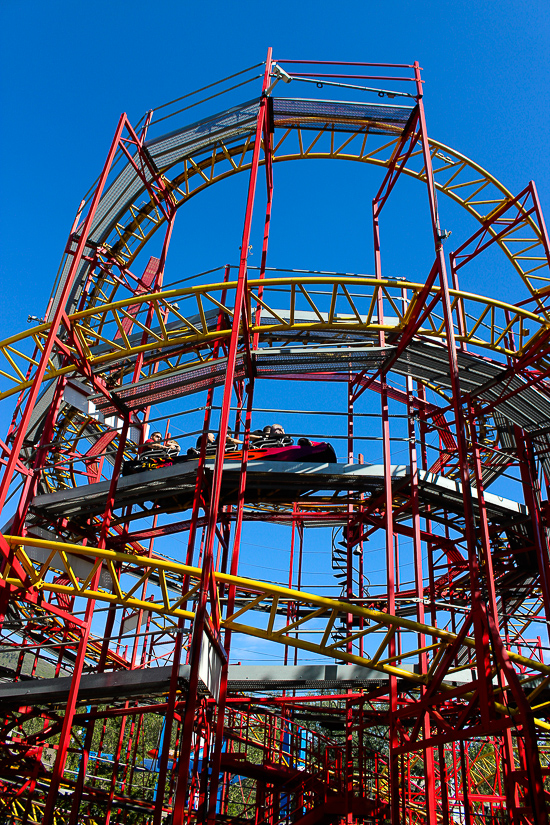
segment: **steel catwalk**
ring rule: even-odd
[[[78,209],[42,323],[0,342],[0,401],[16,406],[2,449],[0,567],[0,808],[3,823],[302,825],[360,823],[403,825],[547,825],[550,794],[549,532],[550,436],[550,246],[534,182],[514,196],[484,168],[428,136],[420,65],[274,60],[269,48],[266,61],[208,86],[211,96],[196,102],[197,119],[183,122],[178,100],[149,113],[135,126],[122,114],[100,176]],[[363,163],[380,170],[372,201],[373,274],[278,269],[267,265],[277,163],[307,159],[356,161],[357,186],[364,202]],[[178,211],[210,186],[242,172],[247,176],[239,262],[167,284],[165,272]],[[433,241],[430,266],[415,277],[392,277],[380,235],[388,199],[396,200],[403,174],[423,187],[425,227]],[[517,303],[461,290],[458,278],[495,250],[502,250],[502,267],[517,282]],[[471,233],[446,254],[449,234],[441,224],[437,195],[446,195],[472,219]],[[263,435],[256,421],[286,421],[291,434]],[[240,103],[241,87],[262,82],[252,99]],[[204,115],[204,103],[219,96],[226,108]],[[273,558],[249,552],[261,535]],[[294,409],[283,408],[281,389],[294,389]],[[251,244],[262,245],[259,266],[250,264]],[[273,579],[257,576],[269,563]]]

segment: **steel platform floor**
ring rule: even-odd
[[[247,470],[246,501],[256,503],[274,503],[298,500],[305,495],[351,491],[370,494],[383,490],[384,478],[383,465],[362,465],[329,463],[285,462],[258,460],[250,463]],[[114,507],[119,508],[134,504],[153,503],[162,510],[171,512],[188,509],[193,501],[198,459],[119,478]],[[106,504],[110,481],[35,496],[31,505],[32,511],[50,517],[85,518],[102,513]],[[437,474],[419,470],[419,490],[422,503],[443,507],[459,515],[462,511],[462,491],[460,483]],[[525,505],[485,492],[488,517],[497,521],[522,519],[528,515]],[[236,503],[240,472],[240,462],[225,461],[222,481],[222,504]],[[395,491],[402,490],[405,494],[409,481],[409,469],[407,465],[392,465],[392,480]],[[206,463],[205,483],[208,489],[212,481],[214,461]],[[472,488],[474,504],[478,493]]]
[[[250,692],[270,693],[285,690],[307,690],[316,693],[326,690],[341,692],[353,689],[367,688],[374,689],[388,683],[387,674],[356,665],[343,665],[329,664],[289,666],[281,665],[259,665],[247,666],[229,665],[228,678],[228,689],[229,693]],[[131,698],[160,696],[168,692],[172,669],[169,665],[147,669],[123,670],[106,673],[88,674],[82,675],[77,701],[88,704],[122,702]],[[52,679],[37,679],[0,683],[0,705],[6,708],[20,707],[26,705],[63,706],[67,703],[71,682],[71,676]],[[453,675],[448,684],[463,684],[472,680],[472,674],[468,669]],[[189,679],[190,665],[181,665],[179,671],[180,690],[185,691]],[[401,664],[403,670],[413,669]],[[207,690],[202,686],[202,693]]]

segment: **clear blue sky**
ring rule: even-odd
[[[98,1],[88,5],[58,0],[7,4],[0,3],[1,164],[0,233],[0,338],[27,328],[27,315],[42,316],[76,209],[103,164],[120,113],[126,110],[134,123],[148,109],[265,59],[267,47],[272,45],[275,57],[410,63],[417,58],[424,70],[429,135],[472,157],[516,193],[534,177],[544,206],[550,212],[549,134],[550,5],[546,0],[473,3],[465,0],[335,4],[324,1],[264,6],[250,2],[227,4],[214,0],[203,7],[164,0],[156,4]],[[380,170],[348,164],[309,161],[305,164],[278,164],[275,170],[275,195],[269,265],[373,273],[369,204],[381,178]],[[166,283],[238,259],[244,207],[245,176],[237,176],[195,198],[177,222],[166,272]],[[389,202],[382,225],[386,274],[423,278],[432,254],[425,212],[411,208],[412,197],[426,198],[417,183],[403,179]],[[502,256],[483,275],[483,284],[461,281],[464,288],[518,300],[515,276]],[[453,231],[448,252],[478,227],[455,206],[441,198],[442,224]],[[249,85],[242,93],[245,101],[258,91]],[[252,239],[256,251],[262,242],[258,232]],[[5,411],[0,409],[0,427],[4,431]],[[249,262],[259,264],[258,251]]]
[[[0,3],[1,174],[0,225],[0,338],[26,328],[27,314],[42,315],[77,206],[100,169],[122,110],[135,122],[150,108],[265,59],[268,45],[274,48],[274,57],[410,63],[417,59],[423,68],[429,134],[477,161],[516,193],[534,178],[550,222],[549,126],[550,6],[547,0],[529,2],[441,0],[330,3],[326,1],[262,4],[257,2],[190,4],[160,0],[156,3],[95,0],[92,4],[60,0]],[[380,170],[363,169],[359,180],[355,164],[308,165],[283,164],[275,170],[275,206],[269,265],[371,273],[370,203]],[[193,199],[190,212],[178,220],[166,276],[169,281],[237,260],[244,206],[244,175]],[[417,230],[415,215],[405,220],[395,212],[394,225],[387,229],[396,263],[393,274],[421,277],[426,273],[411,255]],[[285,561],[272,553],[278,543],[271,533],[247,537],[250,555],[265,547],[268,577],[284,579]],[[509,264],[492,266],[478,291],[515,297]],[[454,229],[450,249],[466,237],[456,209],[441,203],[445,227]],[[408,194],[418,185],[406,180],[396,198],[396,208],[406,211]],[[0,427],[4,436],[10,405],[0,412]],[[280,389],[280,402],[291,406],[297,399]],[[308,544],[306,559],[315,557],[315,545]],[[242,100],[255,96],[249,87]]]
[[[160,0],[157,4],[100,0],[84,4],[62,0],[0,3],[1,25],[1,221],[0,336],[25,327],[28,313],[42,314],[76,208],[100,168],[121,111],[126,110],[134,121],[147,109],[263,59],[270,44],[275,56],[381,62],[420,62],[424,69],[429,134],[480,162],[515,192],[534,177],[544,206],[550,211],[549,139],[550,5],[547,0],[482,2],[463,0],[330,3],[324,0],[277,4],[209,2],[203,5]],[[370,253],[362,255],[360,238],[363,215],[362,188],[350,186],[345,192],[347,230],[344,256],[338,231],[324,238],[319,260],[305,253],[295,265],[371,271]],[[332,225],[333,208],[338,207],[337,221],[342,219],[342,203],[334,192],[320,187],[317,174],[309,173],[314,197],[300,209],[300,234],[315,233],[321,219]],[[220,252],[216,236],[222,227],[211,222],[196,254],[198,269],[222,264],[239,243],[237,233]],[[292,266],[296,248],[280,248],[280,258],[269,263]]]

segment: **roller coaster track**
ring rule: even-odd
[[[359,815],[338,764],[325,761],[330,748],[340,749],[349,782],[375,786],[376,802],[421,824],[431,794],[431,823],[448,804],[444,746],[484,742],[474,755],[471,775],[462,767],[462,799],[470,780],[498,805],[539,824],[543,803],[527,796],[528,782],[545,794],[535,733],[546,742],[550,731],[550,665],[542,663],[544,639],[526,636],[548,613],[546,506],[537,488],[538,474],[550,476],[550,251],[534,183],[515,196],[479,165],[426,135],[418,72],[416,105],[269,98],[267,63],[262,97],[158,137],[136,133],[123,114],[97,189],[81,206],[68,241],[44,323],[0,342],[0,400],[19,397],[6,446],[4,497],[16,472],[23,488],[19,510],[5,530],[0,592],[9,595],[6,647],[18,652],[8,716],[4,766],[13,820],[67,821],[55,812],[59,787],[75,794],[71,821],[103,796],[110,809],[133,804],[116,786],[127,718],[135,712],[117,686],[172,660],[170,682],[153,694],[167,700],[134,709],[141,720],[166,711],[155,801],[145,800],[141,815],[173,813],[178,823],[208,786],[213,817],[221,768],[228,803],[230,775],[258,780],[255,820],[263,823],[260,784],[290,769],[283,732],[288,708],[271,694],[276,742],[267,744],[261,713],[235,685],[230,693],[224,648],[237,633],[269,648],[306,657],[360,666],[367,692],[337,695],[335,711],[348,744],[329,742],[314,769],[315,788],[304,775],[297,807],[288,821],[312,825],[324,816],[316,795],[339,783],[346,815]],[[346,160],[384,170],[384,182],[375,200],[375,251],[380,248],[376,219],[400,172],[427,186],[436,260],[426,283],[339,273],[263,269],[256,278],[247,263],[257,167],[265,163],[267,185],[266,254],[274,164],[292,160]],[[245,451],[234,461],[199,459],[145,471],[138,462],[122,465],[146,440],[150,406],[209,390],[203,432],[210,430],[213,389],[225,385],[219,428],[222,445],[231,420],[233,391],[238,405],[234,431],[241,431],[246,379],[248,429],[256,378],[346,382],[348,424],[348,464],[279,464],[276,471]],[[210,273],[161,287],[173,219],[180,207],[210,186],[252,169],[238,281],[229,268],[211,284],[198,282]],[[289,585],[294,581],[295,537],[300,541],[298,589],[219,571],[238,572],[241,527],[248,519],[293,525]],[[305,526],[343,527],[340,555],[347,598],[322,596],[301,589],[303,535]],[[504,253],[528,295],[516,305],[459,290],[457,270],[494,242]],[[368,387],[381,393],[384,465],[354,465],[356,401]],[[58,676],[74,665],[63,719],[55,683],[32,707],[21,706],[19,680],[31,644],[36,643],[32,679],[40,656]],[[453,288],[447,293],[441,226],[432,186],[466,211],[481,228],[449,257]],[[86,771],[97,722],[121,717],[108,794],[98,792]],[[386,586],[367,580],[362,544],[374,532],[386,533]],[[406,405],[407,466],[391,464],[389,399]],[[189,530],[188,565],[168,558],[139,543]],[[113,681],[111,708],[84,710],[83,673]],[[525,505],[484,490],[509,466],[520,476]],[[61,735],[49,791],[35,744]],[[160,227],[167,229],[161,259],[151,258],[141,278],[131,270]],[[389,758],[371,767],[371,727],[387,728]],[[27,737],[27,714],[55,718],[53,727]],[[241,723],[223,713],[226,694],[254,730],[241,737]],[[83,754],[73,781],[64,775],[73,740]],[[105,636],[90,637],[96,602],[104,604]],[[233,741],[245,741],[249,755],[222,751],[233,726]],[[418,763],[426,778],[405,790],[406,773]],[[32,783],[25,810],[19,806],[18,776]],[[156,516],[190,510],[192,518],[169,525]],[[414,553],[415,582],[400,577],[409,552]],[[219,675],[219,683],[204,678],[203,653]],[[505,747],[506,798],[496,771]],[[203,529],[198,566],[193,566],[196,530]],[[334,800],[325,822],[341,818],[340,799]],[[252,751],[264,748],[270,758],[259,768]],[[81,742],[71,729],[82,723],[88,728]],[[188,677],[180,676],[186,648],[189,654]],[[8,761],[15,752],[23,757],[13,771]],[[279,796],[269,816],[279,822]],[[292,696],[295,703],[329,699]],[[302,719],[318,721],[311,706]],[[357,558],[357,589],[350,571]],[[453,795],[459,796],[455,763]],[[25,737],[11,739],[18,725]],[[41,695],[31,683],[29,697]]]
[[[219,587],[234,588],[242,606],[222,621],[222,626],[240,633],[364,667],[406,680],[417,687],[429,685],[445,652],[459,638],[456,633],[350,603],[223,573],[216,573],[216,581]],[[35,590],[69,595],[176,618],[194,619],[194,613],[185,607],[196,595],[200,585],[201,569],[160,558],[152,558],[58,542],[6,536]],[[536,685],[530,693],[533,703],[550,681],[550,666],[508,651],[510,660],[525,670],[521,681],[526,687],[536,680]],[[365,627],[334,643],[329,643],[332,629],[339,619],[351,615],[364,621]],[[360,656],[346,650],[347,644],[374,633],[383,636],[374,655]],[[465,664],[447,672],[446,678],[459,678],[460,673],[475,668],[475,639],[466,636],[459,646],[469,653]],[[291,623],[277,627],[278,610],[292,603],[299,617]],[[412,642],[411,648],[389,657],[387,652],[396,633]],[[426,675],[416,674],[413,666],[422,652],[428,654],[432,663]],[[49,554],[44,562],[34,562],[24,548],[40,548]],[[3,580],[17,590],[26,585],[8,569]],[[146,581],[154,584],[148,600],[141,600],[135,594]],[[75,558],[84,558],[88,563],[89,571],[85,579],[75,568]],[[98,567],[102,569],[101,584],[94,589],[90,586]],[[298,638],[296,632],[306,635],[312,633],[321,637],[319,642]],[[186,592],[175,592],[174,580],[187,584]],[[533,711],[549,711],[548,702],[533,706]],[[68,584],[55,583],[60,571],[67,577]],[[550,730],[550,725],[540,718],[536,723],[545,730]],[[417,640],[428,637],[429,644],[417,644]],[[502,703],[498,709],[504,714],[510,712]],[[129,570],[134,580],[127,583]],[[249,613],[248,624],[241,620]],[[499,670],[495,662],[494,675]]]
[[[190,365],[189,351],[211,347],[215,340],[230,338],[230,330],[215,331],[204,308],[218,308],[230,319],[233,313],[231,298],[237,283],[228,282],[142,295],[103,305],[67,316],[69,341],[58,340],[59,351],[77,355],[76,347],[70,343],[71,337],[78,342],[89,364],[98,371],[141,353],[151,356],[142,372],[144,379],[150,375],[152,364],[161,361],[165,369],[155,373],[157,379]],[[251,323],[250,330],[265,339],[298,340],[322,333],[348,335],[373,339],[380,330],[398,337],[405,329],[424,285],[411,282],[336,275],[322,277],[309,275],[248,281],[247,302],[251,319],[258,306],[262,311],[260,324]],[[533,312],[493,299],[451,290],[454,312],[460,311],[467,323],[464,334],[456,336],[461,343],[492,352],[500,361],[507,357],[518,362],[528,353],[534,353],[534,363],[543,371],[549,364],[544,352],[536,356],[538,339],[550,328],[550,322]],[[40,353],[50,330],[50,324],[43,324],[1,341],[2,366],[0,373],[10,384],[0,395],[0,400],[21,392],[31,386],[37,361],[29,352],[34,348]],[[417,333],[425,339],[439,341],[445,338],[444,320],[432,311]],[[45,383],[61,375],[77,373],[74,363],[59,365],[51,358],[44,379]],[[158,325],[148,328],[140,320],[139,309],[152,307]],[[130,318],[140,334],[128,335],[121,324],[125,318]],[[379,323],[376,309],[379,294],[383,300],[387,317]],[[202,356],[196,363],[208,368],[208,359]],[[438,299],[439,289],[432,286],[431,295]],[[224,291],[229,294],[224,303],[221,299]],[[511,339],[517,341],[517,348],[510,345]],[[352,291],[361,287],[361,296]],[[445,392],[435,384],[434,389]]]
[[[538,208],[524,199],[517,200],[497,179],[478,164],[438,141],[429,140],[436,190],[465,209],[499,245],[532,295],[543,296],[550,284],[547,243]],[[386,124],[384,107],[348,104],[343,114],[337,107],[323,115],[308,111],[303,101],[275,100],[273,106],[273,124],[276,131],[272,159],[274,163],[296,160],[346,160],[385,168],[391,164],[405,122],[397,126]],[[212,185],[250,168],[249,160],[254,148],[254,131],[258,102],[252,101],[177,132],[148,141],[145,145],[150,159],[160,175],[174,207],[178,208]],[[89,306],[112,302],[119,286],[125,283],[125,275],[115,275],[112,266],[126,271],[166,218],[156,198],[151,196],[128,162],[121,170],[104,197],[104,205],[91,236],[101,270],[87,299]],[[409,155],[402,172],[421,182],[427,180],[420,147]],[[90,266],[90,260],[80,271],[80,283],[84,281]],[[486,224],[495,215],[502,216],[495,226]],[[538,310],[547,313],[540,296],[536,302]],[[511,215],[516,219],[509,232],[504,225],[511,222]]]

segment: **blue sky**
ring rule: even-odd
[[[157,4],[98,0],[89,4],[54,1],[0,4],[0,88],[1,102],[0,157],[2,188],[0,203],[0,337],[25,329],[28,314],[42,315],[78,203],[101,168],[121,111],[126,111],[134,122],[148,109],[264,59],[270,45],[276,59],[291,58],[410,63],[418,59],[423,69],[429,134],[472,158],[517,193],[533,178],[548,216],[550,209],[549,139],[550,7],[547,0],[483,2],[436,0],[330,3],[324,0],[291,4],[225,3],[214,0],[204,6],[160,0]],[[307,169],[285,163],[275,170],[275,203],[269,265],[371,273],[370,201],[382,176],[378,170],[362,170],[360,179],[353,164],[312,164]],[[168,281],[237,260],[244,207],[245,177],[208,190],[177,225],[167,271]],[[421,278],[431,252],[425,217],[407,208],[417,196],[418,184],[404,180],[385,216],[383,233],[393,274]],[[492,259],[479,290],[516,300],[521,296],[505,262]],[[450,249],[478,227],[465,224],[452,205],[441,204],[444,226],[454,230]],[[249,535],[249,548],[265,547],[273,569],[274,539]],[[291,407],[298,403],[293,390],[280,390],[280,403]],[[0,411],[0,424],[4,433],[11,405]],[[258,250],[262,243],[258,235],[252,240]],[[248,89],[243,100],[256,94]]]
[[[59,0],[47,3],[1,3],[0,93],[1,97],[0,161],[3,196],[0,200],[0,337],[26,329],[28,314],[42,316],[76,209],[102,165],[121,111],[126,111],[134,123],[148,109],[265,59],[267,47],[273,46],[275,59],[292,58],[410,63],[417,59],[423,68],[429,134],[480,163],[515,193],[534,177],[543,205],[550,209],[549,137],[550,9],[548,2],[407,2],[330,4],[325,1],[266,7],[246,1],[232,6],[215,0],[203,8],[165,0],[155,4],[96,1],[91,7]],[[380,170],[351,164],[310,161],[306,164],[278,164],[275,168],[275,188],[269,262],[272,266],[373,273],[370,203],[382,177]],[[203,192],[177,220],[166,272],[165,283],[237,260],[244,212],[245,176],[239,176]],[[385,273],[423,280],[433,254],[424,193],[415,181],[403,179],[386,206],[382,222]],[[510,266],[498,252],[461,280],[462,287],[515,301],[524,296]],[[478,227],[453,204],[440,197],[443,226],[454,232],[445,250],[450,251]],[[258,211],[251,264],[259,264],[262,204]],[[250,85],[242,93],[244,101],[257,93]],[[309,96],[303,83],[297,96]],[[222,107],[214,100],[210,113]]]
[[[98,0],[91,5],[63,1],[10,3],[0,3],[1,39],[1,229],[0,336],[25,327],[28,313],[42,314],[76,208],[102,164],[120,113],[126,110],[134,123],[145,110],[264,59],[270,44],[276,57],[411,63],[416,58],[424,69],[429,134],[475,159],[516,192],[534,177],[544,206],[550,207],[548,80],[550,73],[550,5],[544,0],[522,3],[505,0],[477,3],[466,0],[328,3],[324,0],[291,4],[225,3],[214,0],[204,6],[160,0],[157,4]],[[360,250],[364,203],[361,187],[346,187],[352,171],[339,168],[337,185],[345,195],[345,213],[336,188],[326,187],[313,172],[312,195],[300,213],[300,234],[318,234],[321,218],[331,225],[336,206],[338,222],[345,216],[347,229],[344,246],[338,232],[324,233],[319,256],[325,268],[370,271],[371,258]],[[216,254],[225,217],[219,217],[196,255],[201,270],[227,262]],[[317,266],[305,250],[301,256],[295,243],[271,264]],[[292,181],[277,198],[280,205],[292,190]],[[234,236],[227,244],[227,254],[240,243]]]

